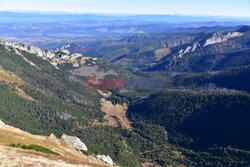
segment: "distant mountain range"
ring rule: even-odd
[[[197,22],[220,22],[243,23],[250,22],[250,18],[244,17],[237,17],[215,16],[202,16],[196,15],[198,16],[186,15],[151,15],[147,14],[141,15],[126,14],[128,15],[116,14],[92,14],[84,13],[80,14],[68,13],[59,13],[53,12],[55,13],[45,12],[9,12],[0,11],[0,22],[3,23],[19,22],[28,23],[26,22],[41,23],[45,23],[58,22],[59,19],[61,23],[62,22],[78,22],[93,23],[93,21],[106,22],[110,22],[119,20],[124,21],[130,22],[129,21],[141,23],[139,22],[162,22],[174,24]]]
[[[250,18],[231,18],[223,17],[201,16],[164,15],[112,15],[90,14],[80,14],[58,13],[12,12],[2,12],[0,14],[0,38],[10,41],[16,41],[27,44],[32,44],[45,49],[55,48],[70,43],[84,44],[105,39],[108,40],[116,40],[129,35],[143,34],[147,33],[166,32],[194,31],[194,28],[203,27],[204,31],[210,27],[215,27],[219,30],[225,29],[225,27],[240,25],[250,25]],[[202,32],[202,30],[196,30]],[[184,29],[189,28],[191,29]]]
[[[138,35],[134,35],[117,40],[105,40],[91,43],[87,45],[79,46],[74,51],[74,47],[69,47],[71,52],[79,51],[80,47],[84,54],[91,57],[97,57],[108,60],[124,68],[126,68],[132,71],[140,70],[155,71],[178,72],[201,72],[214,70],[218,70],[245,65],[249,65],[249,55],[248,57],[250,46],[250,30],[249,26],[237,27],[226,27],[228,28],[218,27],[204,28],[204,27],[193,29],[183,29],[183,31],[175,32],[168,32],[154,33]]]

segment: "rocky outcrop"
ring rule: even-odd
[[[64,112],[57,112],[57,115],[63,120],[69,121],[67,120],[72,119],[73,119],[73,116],[68,113]]]
[[[69,145],[69,146],[74,148],[78,150],[82,150],[86,151],[88,150],[85,144],[78,138],[74,136],[69,136],[65,134],[63,134],[61,138],[63,139],[65,143]]]
[[[196,42],[191,46],[186,47],[186,49],[180,49],[178,53],[175,57],[173,57],[174,60],[178,58],[182,58],[185,54],[196,51],[197,48],[200,47],[206,47],[206,46],[218,43],[221,43],[226,41],[231,38],[243,36],[241,35],[244,35],[244,33],[236,32],[229,32],[225,34],[221,32],[217,32],[213,34],[211,38],[206,39],[205,43],[204,44],[204,45],[201,44]]]
[[[86,59],[87,60],[93,64],[96,64],[97,58],[93,58],[84,56],[82,54],[76,53],[72,54],[71,52],[66,49],[68,47],[64,47],[56,50],[57,51],[47,50],[43,50],[38,47],[34,46],[30,45],[32,46],[25,45],[17,42],[11,42],[3,40],[0,40],[0,44],[4,46],[8,51],[13,51],[17,54],[21,56],[29,63],[37,68],[36,65],[25,58],[26,57],[22,55],[21,51],[23,51],[27,52],[31,54],[35,54],[37,56],[49,61],[49,62],[57,68],[59,64],[67,63],[71,63],[73,66],[74,67],[78,67],[83,64],[86,63]]]
[[[1,128],[5,125],[4,122],[3,123],[0,119],[0,128]]]
[[[61,47],[56,49],[56,51],[65,50],[67,50],[71,52],[72,53],[78,53],[82,54],[86,53],[87,49],[88,51],[87,47],[82,46],[75,43],[69,43],[71,44],[64,45]]]
[[[55,56],[56,56],[54,52],[50,50],[46,51],[43,50],[38,47],[34,46],[30,45],[32,46],[25,45],[17,42],[9,42],[4,40],[0,40],[0,44],[2,44],[6,49],[11,50],[11,48],[15,49],[19,49],[21,51],[25,51],[29,53],[37,55],[39,57],[41,57],[45,59],[50,59],[54,57]]]
[[[173,58],[174,60],[178,58],[182,58],[185,54],[192,52],[195,52],[197,48],[201,46],[200,44],[196,42],[197,43],[195,43],[191,46],[187,46],[185,50],[183,49],[179,50],[178,55],[177,55],[174,57]]]
[[[111,164],[109,165],[114,165],[114,163],[110,156],[108,155],[109,156],[102,155],[98,155],[97,158],[105,162],[106,163]]]
[[[184,54],[185,54],[189,52],[191,52],[189,51],[193,48],[190,46],[189,46],[185,49]]]
[[[226,34],[224,34],[220,32],[217,32],[213,34],[212,37],[206,40],[204,46],[202,47],[205,47],[212,44],[220,43],[226,41],[231,38],[243,36],[241,35],[244,35],[244,33],[236,32],[229,32]]]
[[[200,44],[196,42],[195,42],[192,47],[191,53],[192,52],[196,51],[197,47],[200,47]]]
[[[51,135],[47,137],[47,141],[48,140],[58,145],[62,145],[61,144],[59,140],[54,134],[49,134]]]

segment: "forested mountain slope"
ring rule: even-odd
[[[88,49],[83,53],[91,57],[97,57],[108,60],[124,68],[134,71],[146,70],[151,71],[182,72],[202,72],[214,70],[223,70],[228,68],[241,66],[244,65],[249,65],[249,44],[249,26],[237,27],[239,26],[226,29],[219,27],[206,28],[202,27],[194,29],[183,29],[175,32],[162,32],[129,36],[119,40],[100,40],[83,46]]]
[[[122,141],[122,129],[106,126],[98,125],[94,125],[94,122],[104,122],[104,113],[101,111],[100,104],[101,95],[95,90],[86,89],[86,78],[78,75],[74,75],[73,70],[87,66],[89,68],[101,64],[96,70],[104,76],[111,70],[115,73],[122,69],[97,60],[90,59],[86,65],[82,65],[78,67],[74,67],[70,62],[66,62],[58,66],[56,66],[45,57],[40,57],[36,54],[32,54],[19,48],[9,46],[7,50],[5,45],[0,44],[0,63],[1,67],[0,80],[0,97],[0,117],[5,123],[35,134],[44,135],[48,135],[52,133],[59,137],[63,133],[76,136],[82,139],[93,153],[98,154],[110,155],[117,164],[134,164],[139,162],[135,156],[125,150],[131,150],[131,146],[125,147]],[[119,77],[117,73],[112,77]],[[125,161],[125,159],[131,159],[131,161]]]
[[[186,62],[194,63],[188,53],[183,54],[183,58],[175,62],[182,60],[189,65],[179,68],[178,62],[172,72],[178,71],[182,73],[166,73],[166,69],[162,70],[146,70],[141,73],[132,73],[100,58],[87,57],[81,54],[71,53],[65,48],[60,48],[55,51],[49,50],[43,50],[37,47],[4,41],[0,41],[0,117],[6,124],[14,126],[33,134],[46,135],[53,133],[58,137],[63,133],[78,137],[90,148],[88,154],[97,154],[109,155],[117,165],[126,166],[139,166],[147,164],[155,166],[181,165],[190,166],[249,166],[249,116],[250,106],[249,93],[248,32],[247,27],[237,30],[238,33],[226,32],[221,33],[223,41],[226,35],[226,41],[210,44],[206,46],[212,50],[220,49],[216,51],[221,53],[215,56],[219,60],[212,64],[206,62],[200,66],[196,65],[192,66]],[[209,33],[193,35],[187,34],[177,39],[173,39],[142,45],[141,50],[129,44],[135,53],[142,51],[141,62],[136,59],[132,58],[137,65],[128,62],[125,66],[132,65],[133,70],[142,70],[145,66],[139,68],[138,63],[146,65],[145,61],[152,62],[143,50],[149,50],[154,52],[154,61],[166,63],[169,57],[179,54],[179,49],[193,45],[196,39],[205,45],[206,41],[200,39],[211,39],[214,33]],[[165,85],[162,89],[130,90],[107,90],[99,91],[86,88],[86,76],[94,76],[100,78],[146,78],[150,77],[162,79]],[[192,57],[204,58],[209,55],[202,55],[201,48],[197,46]],[[110,103],[106,108],[114,109],[111,114],[106,111],[103,105],[106,100]],[[124,113],[114,114],[121,105]],[[126,63],[123,58],[118,56],[114,62],[120,61]],[[115,120],[116,125],[109,124],[110,119]],[[126,120],[129,126],[123,126],[122,120]],[[215,86],[209,90],[205,90],[211,84]],[[138,37],[146,40],[148,35]],[[138,43],[138,39],[133,39],[132,42]],[[115,50],[114,55],[120,55]],[[163,47],[167,44],[170,48]],[[119,118],[121,114],[124,119]]]

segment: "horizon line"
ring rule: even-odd
[[[0,12],[20,13],[32,13],[49,14],[63,14],[82,15],[86,14],[99,15],[104,15],[121,16],[137,16],[148,15],[163,16],[167,15],[172,16],[184,16],[201,17],[216,17],[233,18],[250,19],[250,16],[242,16],[224,15],[218,15],[200,14],[189,14],[171,13],[118,13],[100,12],[95,12],[77,11],[52,11],[34,10],[1,10],[0,8]]]

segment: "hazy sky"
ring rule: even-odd
[[[237,16],[246,16],[250,17],[250,0],[0,0],[0,10],[5,11],[43,11],[66,12],[101,13],[107,13],[130,14],[180,14],[203,15],[214,15]]]

